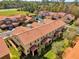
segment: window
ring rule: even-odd
[[[41,40],[41,44],[42,46],[42,42]]]
[[[40,45],[39,43],[38,46]]]
[[[43,37],[40,38],[43,39]]]
[[[41,39],[44,39],[44,36],[42,36]]]
[[[36,39],[35,42],[36,44]]]
[[[67,20],[70,20],[70,18],[67,18]]]
[[[29,53],[29,50],[27,50],[27,53]]]
[[[38,40],[39,42],[39,39]]]
[[[33,43],[30,43],[30,47],[32,44]]]
[[[48,42],[51,43],[51,40]]]

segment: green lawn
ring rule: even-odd
[[[28,14],[32,14],[33,16],[33,13],[30,13],[27,11],[28,12],[24,11],[17,11],[17,9],[1,9],[0,11],[0,15],[3,16],[11,16],[19,14],[24,15]]]
[[[59,56],[56,54],[60,52],[58,51],[64,51],[69,45],[69,41],[67,39],[63,39],[65,40],[56,41],[52,43],[52,49],[46,53],[43,57],[43,59],[46,59],[44,58],[49,59],[57,59]]]
[[[11,59],[20,59],[20,53],[15,49],[16,48],[10,47],[10,55]]]
[[[0,10],[0,15],[5,16],[12,16],[18,14],[26,14],[26,12],[22,11],[17,11],[17,9],[6,9],[4,10]]]
[[[0,9],[0,11],[7,11],[16,10],[18,9]]]
[[[7,40],[10,38],[6,38],[5,41],[8,46],[9,46],[10,54],[10,59],[20,59],[20,57],[21,53],[17,51],[19,50],[18,49],[13,47],[14,46],[11,46]]]
[[[56,54],[51,50],[45,54],[44,57],[48,59],[56,59]]]

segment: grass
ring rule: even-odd
[[[57,51],[64,51],[69,45],[69,40],[65,39],[64,40],[58,39],[60,41],[54,41],[52,44],[52,49],[47,52],[43,57],[43,59],[58,59],[60,57],[56,54],[60,52]]]
[[[28,12],[24,11],[17,11],[17,9],[1,9],[0,11],[0,15],[3,16],[11,16],[20,14],[23,15],[30,14],[35,15],[32,13],[30,13],[27,11]]]
[[[18,14],[23,14],[23,15],[27,13],[23,11],[17,11],[17,9],[9,9],[11,10],[8,9],[6,10],[0,10],[0,15],[5,16],[12,16]]]
[[[0,11],[7,11],[14,10],[18,10],[16,9],[0,9]]]
[[[20,59],[20,57],[21,53],[17,51],[19,50],[18,49],[11,46],[7,40],[10,38],[6,38],[5,41],[7,45],[8,47],[9,45],[10,55],[10,59]]]
[[[57,50],[62,51],[63,51],[71,45],[68,44],[70,44],[68,39],[63,38],[65,39],[63,40],[60,39],[60,41],[58,41],[59,39],[56,41],[52,43],[52,49],[44,55],[44,59],[58,59],[56,54],[55,51],[57,52]],[[74,27],[76,28],[75,23],[75,22],[71,25],[69,26]],[[68,32],[66,31],[62,34],[66,34]]]
[[[11,59],[20,59],[20,54],[19,53],[15,48],[11,47],[10,48],[10,53]]]
[[[47,59],[56,59],[56,54],[51,50],[46,54],[43,56]]]

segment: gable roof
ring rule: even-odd
[[[73,48],[71,48],[70,52],[67,52],[67,54],[65,55],[64,59],[79,59],[79,40],[77,41],[76,45]],[[79,39],[79,38],[78,38]]]
[[[43,26],[40,26],[33,28],[32,29],[25,32],[21,34],[17,35],[17,36],[21,42],[25,45],[30,43],[45,35],[52,31],[53,31],[61,27],[62,26],[66,25],[65,24],[63,21],[57,20],[56,21],[52,21],[42,25]]]
[[[30,28],[22,27],[24,26],[18,26],[20,27],[16,27],[16,28],[12,30],[12,35],[18,35],[27,31],[28,30],[30,30]]]
[[[9,50],[6,44],[2,38],[0,36],[0,58],[8,54],[9,54]]]
[[[0,21],[4,19],[6,16],[0,16]]]

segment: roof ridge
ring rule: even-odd
[[[28,31],[25,31],[25,32],[18,34],[19,35],[23,34],[24,33],[31,31],[38,28],[43,27],[44,25],[47,25],[53,22],[53,23],[57,21],[53,21],[45,24],[43,24],[43,26],[39,26],[28,30]],[[18,36],[16,35],[16,36]]]

